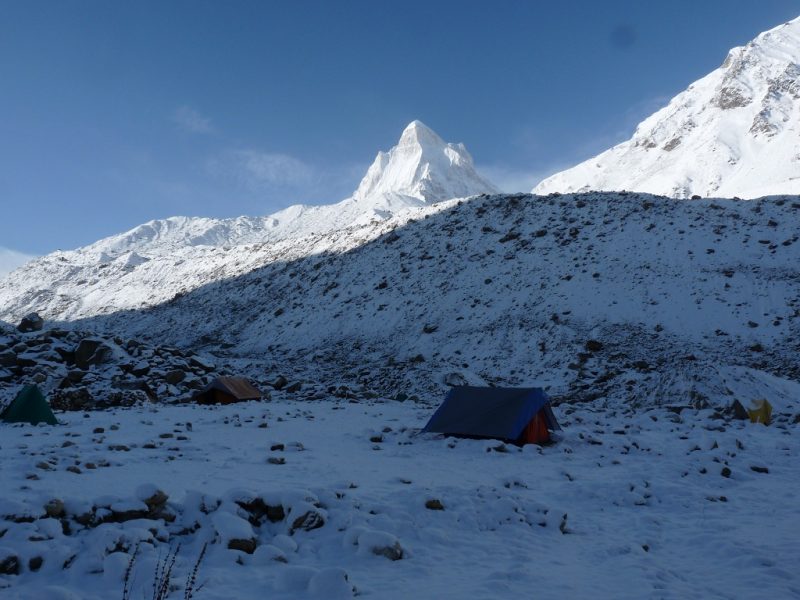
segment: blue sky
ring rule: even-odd
[[[729,48],[800,14],[796,0],[721,0],[650,2],[629,0],[493,1],[375,1],[211,2],[197,1],[122,2],[54,1],[0,2],[0,215],[3,225],[0,247],[32,255],[76,247],[155,218],[177,215],[227,216],[268,213],[297,202],[327,203],[349,196],[378,150],[392,147],[406,123],[419,118],[449,141],[465,143],[483,172],[505,189],[528,191],[540,178],[584,159],[629,136],[637,123],[694,80],[720,65]]]

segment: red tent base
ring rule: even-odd
[[[518,443],[525,444],[531,443],[536,444],[545,444],[550,442],[550,434],[547,427],[545,416],[541,410],[536,414],[523,431]]]

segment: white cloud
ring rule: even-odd
[[[206,171],[216,177],[233,181],[237,185],[252,192],[263,192],[273,190],[285,191],[307,189],[314,187],[322,177],[322,173],[314,167],[295,157],[281,153],[266,152],[250,149],[227,150],[207,160]]]
[[[253,204],[258,211],[274,211],[293,204],[325,204],[337,202],[349,196],[355,190],[368,165],[357,163],[341,163],[330,165],[311,164],[285,153],[242,148],[225,150],[207,159],[204,166],[207,174],[214,178],[225,194]]]
[[[0,278],[4,277],[18,267],[35,258],[35,256],[25,254],[5,248],[0,247]]]
[[[232,153],[240,169],[240,175],[245,183],[251,188],[270,187],[296,187],[308,185],[317,177],[313,168],[302,161],[289,155],[278,153],[268,153],[252,150],[242,150]]]
[[[175,110],[172,116],[172,120],[177,124],[179,128],[190,133],[207,134],[213,132],[213,128],[210,119],[206,117],[196,110],[188,106],[182,106]]]

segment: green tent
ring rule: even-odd
[[[26,422],[24,423],[36,424],[42,422],[53,425],[58,423],[47,401],[42,393],[36,385],[26,385],[17,395],[15,399],[4,409],[0,415],[0,419],[4,422],[13,423]]]

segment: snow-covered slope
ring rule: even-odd
[[[592,190],[630,190],[684,198],[694,195],[704,196],[753,198],[767,195],[800,193],[800,22],[799,18],[759,35],[745,46],[732,49],[721,67],[695,83],[638,126],[632,138],[587,161],[547,179],[534,188],[534,193],[569,192]]]
[[[432,400],[439,396],[444,376],[457,371],[466,381],[518,385],[540,382],[562,399],[601,399],[646,404],[711,402],[722,406],[734,397],[779,399],[787,395],[784,379],[800,380],[797,340],[800,335],[800,245],[796,223],[800,214],[800,199],[793,197],[748,201],[722,200],[683,201],[636,194],[601,193],[561,197],[495,196],[442,203],[365,226],[280,243],[221,248],[184,249],[167,260],[152,260],[126,270],[110,264],[106,280],[117,282],[82,298],[59,298],[57,294],[21,296],[0,317],[12,322],[35,308],[51,319],[82,319],[70,326],[215,352],[240,357],[258,373],[280,371],[306,381],[332,385],[337,382],[382,394],[413,391]],[[124,310],[157,303],[150,309]]]

